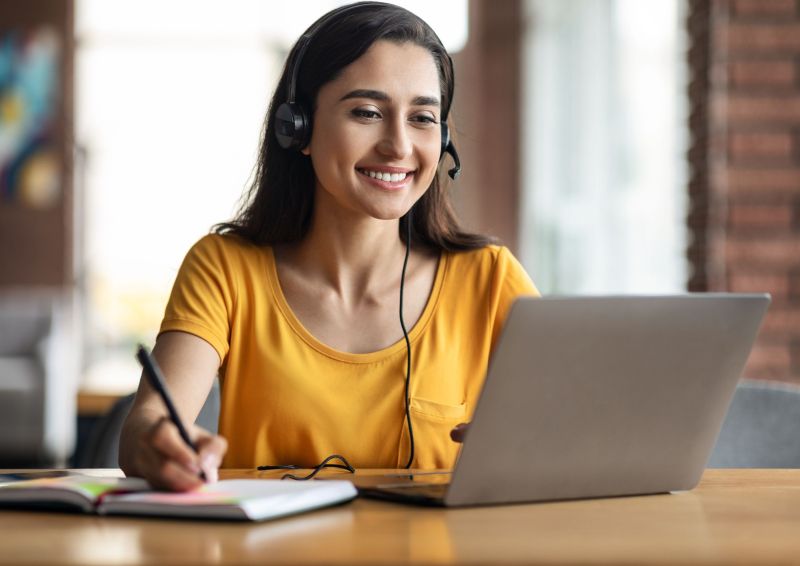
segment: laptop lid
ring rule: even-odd
[[[497,347],[444,503],[450,506],[644,494],[691,489],[699,482],[770,299],[768,295],[714,294],[691,294],[678,296],[576,297],[519,298],[513,305]]]

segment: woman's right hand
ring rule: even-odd
[[[167,388],[190,437],[197,448],[197,454],[182,438],[176,426],[169,420],[164,402],[146,379],[142,379],[134,402],[122,428],[119,449],[119,464],[126,475],[145,478],[154,488],[183,491],[198,487],[203,482],[200,472],[204,473],[208,481],[216,481],[218,469],[227,449],[227,443],[225,439],[197,426],[192,425],[208,397],[220,365],[220,359],[215,349],[201,338],[182,332],[164,332],[158,337],[153,354],[164,375]]]
[[[131,468],[135,475],[142,477],[155,488],[176,491],[185,491],[195,489],[203,483],[201,471],[208,483],[217,481],[219,468],[227,448],[227,441],[222,437],[211,433],[197,426],[189,427],[189,433],[198,450],[197,454],[182,438],[177,428],[165,415],[143,431],[138,436]]]

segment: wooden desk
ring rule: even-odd
[[[78,417],[101,417],[107,414],[118,400],[125,395],[121,393],[85,391],[78,391],[77,404]]]
[[[699,487],[690,492],[669,495],[448,510],[410,507],[367,500],[268,523],[248,524],[0,511],[0,564],[182,564],[574,564],[800,564],[800,470],[708,470]],[[226,471],[224,477],[268,477],[251,471]]]

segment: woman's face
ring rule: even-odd
[[[374,43],[364,55],[345,68],[336,79],[324,85],[318,93],[310,145],[302,151],[311,157],[317,181],[317,206],[337,206],[357,214],[379,219],[395,219],[405,214],[430,185],[436,172],[441,147],[440,126],[440,83],[436,65],[430,52],[414,43],[397,43],[381,40]]]

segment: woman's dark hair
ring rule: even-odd
[[[381,2],[362,2],[339,8],[317,20],[291,50],[267,112],[254,178],[234,219],[214,226],[213,232],[235,234],[257,244],[271,244],[295,242],[303,239],[310,228],[314,203],[315,177],[310,158],[298,151],[280,147],[274,133],[275,111],[287,99],[288,87],[299,49],[311,33],[309,42],[298,69],[295,102],[302,104],[313,118],[313,111],[320,88],[337,77],[343,69],[363,55],[376,40],[386,40],[397,43],[412,43],[429,50],[437,66],[441,89],[442,120],[446,119],[452,103],[454,84],[453,63],[435,32],[421,19],[404,8]],[[438,171],[429,188],[413,207],[412,242],[437,250],[458,251],[478,248],[492,242],[491,238],[465,232],[460,229]],[[400,221],[400,237],[405,240],[407,213]]]

